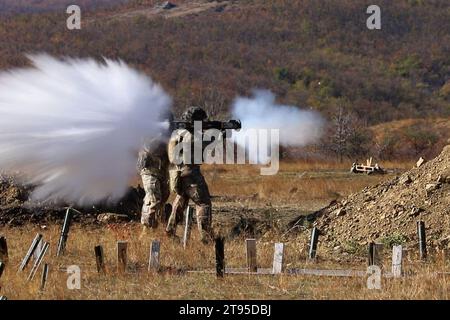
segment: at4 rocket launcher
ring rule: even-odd
[[[195,121],[200,123],[201,122],[201,127],[203,131],[211,129],[217,129],[222,131],[228,129],[235,130],[239,131],[242,127],[240,120],[230,120],[224,122],[218,121]],[[194,122],[180,121],[173,121],[172,126],[173,130],[181,129],[185,129],[189,131],[194,131]],[[200,124],[197,124],[198,127]]]

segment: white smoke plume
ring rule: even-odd
[[[144,75],[132,69],[122,62],[107,60],[102,64],[90,59],[66,59],[60,60],[47,55],[35,55],[29,57],[33,64],[34,68],[18,69],[0,73],[0,171],[23,174],[26,183],[38,185],[32,195],[32,200],[63,202],[80,205],[89,205],[104,201],[116,201],[125,194],[129,182],[136,172],[137,152],[145,139],[158,137],[163,130],[164,125],[157,120],[159,115],[171,107],[171,99],[160,86]]]
[[[297,107],[277,104],[275,100],[275,96],[271,91],[265,90],[255,90],[253,97],[239,97],[233,102],[232,113],[233,117],[242,121],[242,130],[235,134],[236,140],[241,146],[248,148],[248,143],[245,147],[245,140],[240,138],[244,136],[250,129],[279,129],[279,145],[286,146],[305,146],[315,142],[320,138],[323,131],[324,120],[316,111],[301,109]],[[263,163],[268,163],[267,152],[263,151],[259,147],[258,154],[250,154],[250,159],[256,162]],[[269,149],[269,141],[266,149]]]

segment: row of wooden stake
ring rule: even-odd
[[[273,264],[271,269],[258,269],[257,260],[256,239],[246,239],[246,252],[247,268],[225,269],[225,253],[224,238],[217,238],[215,242],[216,272],[217,277],[222,277],[226,274],[256,273],[263,274],[281,274],[283,270],[283,263],[284,243],[275,243]],[[49,243],[44,241],[42,234],[37,234],[33,240],[28,251],[20,264],[18,272],[23,272],[34,256],[34,262],[26,281],[33,280],[49,248]],[[73,215],[69,207],[66,213],[58,245],[57,256],[63,255]],[[148,267],[148,271],[160,271],[160,240],[154,240],[151,244]],[[392,257],[392,268],[391,277],[402,277],[402,246],[393,246]],[[125,272],[127,268],[127,251],[128,243],[124,241],[117,241],[117,272]],[[417,221],[420,259],[426,259],[427,255],[425,225],[424,221]],[[381,265],[380,252],[381,245],[371,242],[368,249],[368,265]],[[320,232],[317,228],[313,228],[311,233],[308,256],[309,260],[314,261],[317,255],[317,250]],[[8,260],[8,248],[6,238],[0,236],[0,279],[3,273]],[[343,275],[351,275],[354,273],[344,272],[325,272],[328,270],[315,270],[298,269],[289,270],[288,274]],[[98,245],[94,249],[98,273],[106,272],[104,253],[102,246]],[[190,228],[193,213],[191,207],[186,211],[185,230],[183,240],[183,246],[185,249],[189,238]],[[44,263],[42,273],[40,290],[44,290],[48,278],[49,265]],[[6,298],[2,296],[0,300]]]
[[[401,245],[394,245],[392,249],[392,263],[391,276],[396,277],[402,277],[402,267],[403,249]],[[247,267],[249,272],[257,272],[256,251],[256,239],[246,239]],[[422,221],[417,221],[417,230],[419,246],[419,252],[421,260],[425,260],[427,256],[426,238],[425,223]],[[376,265],[381,267],[382,264],[380,256],[382,244],[378,244],[371,242],[368,249],[368,266]],[[282,272],[283,253],[284,247],[283,243],[276,243],[275,245],[273,265],[271,274],[278,274]],[[313,262],[316,258],[320,231],[315,226],[312,230],[309,244],[308,259]],[[216,254],[217,276],[222,277],[225,269],[224,266],[223,239],[216,240]],[[316,274],[321,274],[321,271]]]
[[[417,232],[420,260],[427,260],[427,256],[426,235],[425,222],[421,221],[417,221]],[[308,256],[310,260],[316,259],[318,241],[320,232],[315,226],[312,230],[310,240],[309,251]],[[369,265],[374,264],[374,255],[376,255],[375,246],[377,244],[373,243],[369,243]],[[383,246],[380,243],[379,246]]]
[[[126,272],[127,268],[128,259],[127,254],[128,243],[125,241],[117,241],[117,270],[120,274]],[[160,240],[154,240],[151,244],[150,251],[150,255],[148,265],[148,271],[160,271]],[[104,252],[102,245],[97,245],[94,249],[97,271],[100,273],[105,273],[106,271]]]
[[[32,281],[49,247],[49,243],[42,240],[42,235],[38,234],[34,239],[28,251],[19,267],[19,273],[25,270],[34,253],[35,257],[35,262],[27,279]],[[250,272],[257,272],[256,253],[256,239],[246,239],[247,265]],[[127,243],[123,241],[119,241],[117,245],[118,271],[124,271],[127,260],[126,254],[127,248]],[[159,260],[160,242],[156,240],[152,242],[149,264],[149,270],[159,268]],[[57,256],[61,255],[64,251],[69,229],[71,216],[66,213],[66,218],[62,229],[60,241],[58,247]],[[421,259],[425,259],[427,254],[426,245],[425,226],[424,222],[420,221],[418,223],[419,246]],[[311,260],[315,260],[317,253],[317,248],[319,237],[319,229],[313,228],[311,234],[308,257]],[[8,256],[6,238],[0,237],[0,277],[3,272]],[[104,270],[104,263],[103,250],[101,246],[96,246],[94,250],[96,258],[98,271]],[[374,243],[369,243],[369,265],[377,264],[379,263],[377,258],[378,252]],[[275,243],[275,254],[274,261],[282,261],[282,253],[284,247],[282,243]],[[217,261],[221,260],[221,249],[223,246],[223,239],[216,239],[216,255],[218,255]],[[183,244],[185,248],[188,239],[186,230]],[[190,219],[186,218],[187,226]],[[399,257],[399,252],[394,254]],[[278,271],[278,266],[273,268]],[[394,247],[393,251],[399,250]],[[192,216],[187,213],[187,217]]]
[[[50,245],[49,243],[43,240],[43,236],[41,234],[37,234],[31,244],[17,271],[19,273],[23,272],[29,264],[32,258],[34,258],[33,264],[27,278],[27,282],[33,280],[49,249]],[[66,212],[64,222],[62,228],[57,250],[57,256],[63,255],[73,215],[73,208],[68,208]],[[0,237],[0,279],[3,274],[4,270],[9,259],[7,242],[5,237]],[[40,290],[44,290],[48,278],[49,268],[49,264],[44,264],[42,272]],[[2,296],[1,295],[0,300],[6,300],[6,297]]]

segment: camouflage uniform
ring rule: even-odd
[[[139,153],[139,162],[138,167],[140,170],[143,186],[146,193],[142,209],[141,222],[144,225],[156,228],[158,224],[158,220],[163,220],[163,216],[164,206],[170,194],[168,180],[168,171],[169,163],[166,144],[156,140],[147,144]]]
[[[196,215],[198,228],[202,242],[207,243],[211,238],[213,233],[211,227],[212,217],[211,198],[207,184],[200,170],[200,164],[189,164],[194,162],[193,149],[194,151],[193,140],[193,134],[185,130],[177,130],[170,140],[168,148],[169,159],[173,167],[177,157],[175,148],[178,143],[183,142],[191,143],[191,148],[192,152],[190,162],[186,161],[186,154],[180,155],[183,159],[177,169],[181,171],[179,187],[172,208],[172,212],[169,219],[166,231],[169,235],[175,235],[177,224],[183,219],[183,213],[191,199],[196,205]]]

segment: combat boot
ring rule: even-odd
[[[176,228],[171,227],[167,226],[167,228],[165,230],[166,235],[170,238],[176,237]]]

